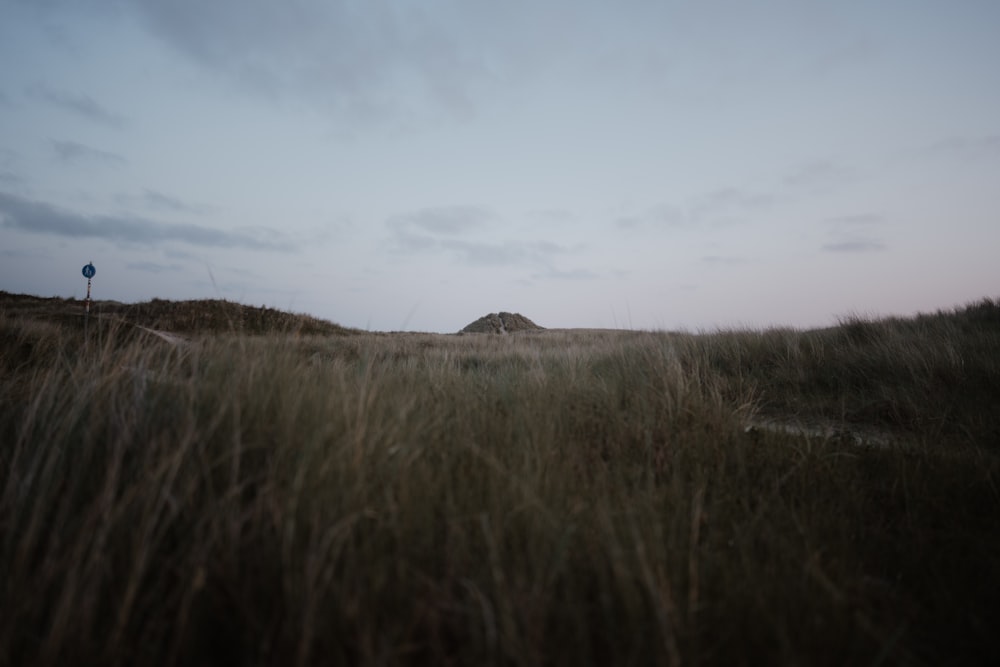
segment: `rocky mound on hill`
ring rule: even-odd
[[[460,333],[491,333],[502,334],[523,331],[535,331],[544,330],[544,327],[539,326],[521,314],[505,312],[492,313],[482,317],[463,328]]]

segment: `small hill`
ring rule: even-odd
[[[459,333],[490,333],[499,334],[512,333],[520,331],[539,331],[545,328],[536,324],[526,317],[517,313],[501,312],[486,315],[471,323],[462,329]]]
[[[294,333],[306,335],[343,335],[356,332],[336,324],[307,315],[290,313],[264,306],[258,307],[217,299],[207,300],[175,301],[153,299],[152,301],[124,306],[116,310],[126,321],[149,327],[184,333],[224,333],[273,334]]]
[[[359,332],[308,315],[288,313],[267,307],[256,307],[219,299],[178,301],[153,299],[147,302],[128,304],[112,301],[92,301],[90,309],[92,323],[117,321],[140,327],[187,335],[238,333],[258,335],[293,333],[307,335],[346,335]],[[22,317],[53,322],[72,328],[83,328],[84,304],[80,300],[55,297],[46,298],[0,291],[0,314],[9,317]]]

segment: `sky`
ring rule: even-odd
[[[0,0],[0,290],[42,296],[85,297],[84,264],[94,263],[92,298],[122,301],[217,298],[297,312],[364,329],[454,332],[488,312],[516,311],[549,328],[703,329],[831,326],[847,315],[900,316],[951,308],[1000,293],[1000,6],[996,0],[614,0]]]

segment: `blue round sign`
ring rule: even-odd
[[[87,278],[87,279],[91,279],[95,274],[96,270],[92,263],[89,263],[83,267],[82,272],[83,276]]]

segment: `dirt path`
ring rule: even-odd
[[[175,346],[187,346],[190,342],[188,339],[173,333],[153,329],[139,325],[132,325],[137,328],[156,336]]]

